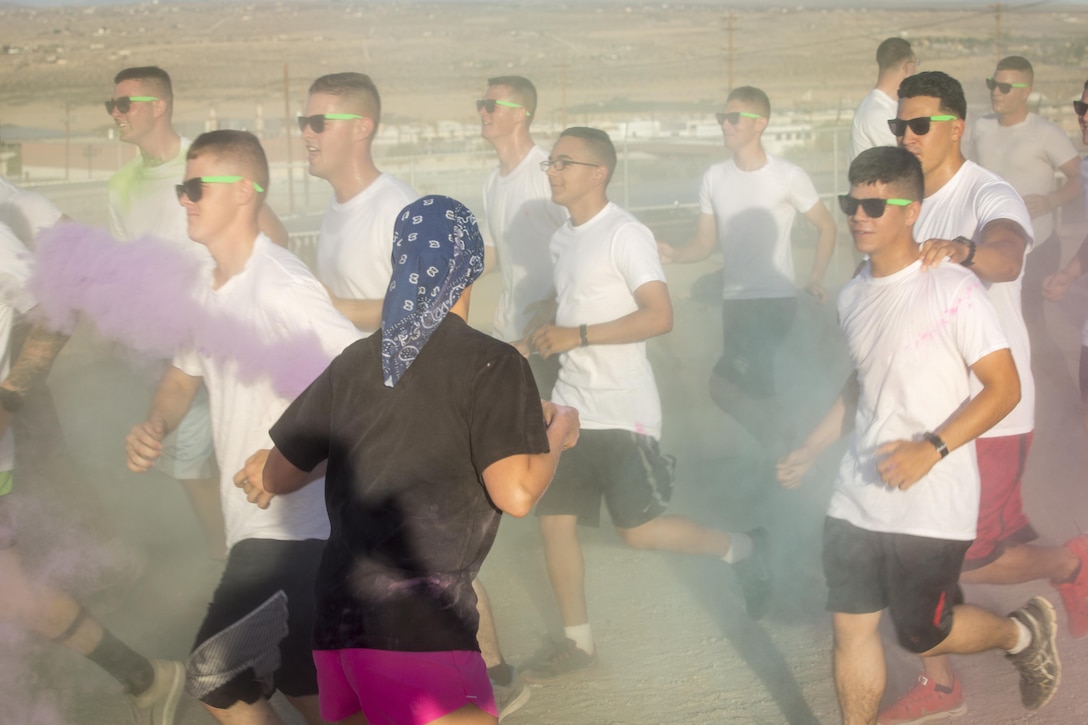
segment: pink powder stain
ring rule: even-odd
[[[203,262],[172,243],[149,235],[130,243],[120,243],[104,230],[74,223],[60,225],[39,235],[34,270],[28,287],[38,303],[38,314],[49,327],[70,334],[81,316],[93,322],[102,336],[120,343],[141,354],[157,358],[171,358],[191,342],[206,355],[235,361],[243,382],[267,376],[278,394],[294,399],[331,361],[313,330],[290,338],[266,340],[234,317],[211,315],[198,301],[196,293],[206,281]]]

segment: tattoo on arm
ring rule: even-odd
[[[46,377],[56,357],[67,341],[68,336],[43,329],[35,325],[30,331],[17,358],[14,362],[8,376],[2,385],[24,395],[33,387]]]

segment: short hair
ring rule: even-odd
[[[525,108],[527,116],[527,123],[530,123],[535,116],[538,100],[537,91],[533,83],[524,77],[515,75],[488,78],[487,83],[488,87],[495,86],[502,86],[511,89],[515,101],[519,103]]]
[[[1029,79],[1029,85],[1033,82],[1034,76],[1033,66],[1027,59],[1021,56],[1008,56],[998,61],[995,71],[1008,70],[1025,73]]]
[[[876,59],[880,72],[891,69],[914,57],[914,53],[909,42],[902,38],[892,37],[881,42],[876,51]]]
[[[261,186],[266,194],[269,187],[269,167],[266,154],[257,137],[248,131],[222,129],[204,133],[197,137],[192,143],[186,156],[187,160],[193,160],[203,155],[208,154],[237,166],[237,172]]]
[[[919,97],[923,96],[937,98],[940,102],[940,110],[946,113],[955,114],[960,120],[966,120],[967,106],[962,86],[958,80],[941,71],[925,71],[909,77],[903,80],[898,90],[898,95],[900,99]]]
[[[341,72],[322,76],[313,81],[307,94],[312,95],[318,93],[343,97],[358,104],[363,112],[362,115],[372,119],[374,123],[375,133],[380,122],[381,110],[380,94],[374,82],[368,75],[356,72]]]
[[[610,180],[617,164],[617,155],[614,145],[609,136],[605,131],[592,127],[568,127],[560,134],[560,138],[567,137],[577,138],[585,142],[597,162],[606,167],[608,171],[607,184]]]
[[[173,97],[172,82],[168,73],[160,67],[153,66],[125,68],[115,75],[114,80],[115,85],[128,80],[138,80],[154,89],[157,98],[165,101],[168,108],[172,108]]]
[[[924,197],[924,175],[920,161],[914,154],[900,147],[874,147],[861,152],[849,166],[848,178],[850,185],[863,185],[881,183],[896,187],[904,197],[916,201],[921,201]]]
[[[769,99],[766,93],[758,88],[750,86],[742,86],[734,89],[730,92],[726,100],[726,104],[730,101],[735,100],[751,104],[759,108],[764,118],[769,119],[771,112],[771,107]]]

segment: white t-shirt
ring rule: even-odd
[[[1021,197],[1035,194],[1044,196],[1055,190],[1054,173],[1064,164],[1076,159],[1078,155],[1069,137],[1056,125],[1034,113],[1030,113],[1023,122],[1007,127],[1001,126],[995,114],[980,117],[975,123],[969,149],[969,157],[1010,183]],[[1054,213],[1050,212],[1032,219],[1036,244],[1041,245],[1049,239],[1054,231]]]
[[[558,304],[556,325],[570,327],[610,322],[638,310],[633,293],[647,282],[665,281],[653,233],[627,211],[610,202],[593,218],[576,228],[568,221],[556,231],[551,241]],[[659,439],[661,432],[661,407],[653,372],[646,355],[645,342],[608,345],[594,345],[574,349],[560,356],[561,369],[553,393],[553,402],[578,408],[583,429],[624,429]]]
[[[38,233],[55,225],[62,215],[61,211],[50,201],[39,193],[19,188],[4,179],[0,179],[0,223],[5,225],[26,245],[32,245]]]
[[[893,275],[874,279],[868,264],[839,294],[838,311],[852,361],[858,375],[860,393],[851,443],[843,459],[827,514],[867,530],[955,540],[970,540],[975,537],[979,502],[979,477],[974,442],[956,449],[934,466],[926,476],[905,491],[887,487],[878,475],[875,451],[880,445],[897,440],[917,440],[922,433],[938,428],[971,396],[967,367],[993,352],[1008,346],[999,322],[978,277],[957,265],[945,265],[923,272],[919,260]]]
[[[888,146],[895,146],[897,142],[888,125],[888,120],[896,118],[898,111],[897,100],[889,96],[881,90],[874,88],[865,97],[856,109],[852,120],[848,163],[852,162],[862,151],[875,147]]]
[[[16,314],[23,314],[33,307],[34,303],[27,290],[27,284],[31,271],[30,253],[11,229],[0,222],[0,380],[6,378],[10,369],[10,348],[11,336]],[[0,471],[11,471],[14,467],[14,439],[13,430],[10,424],[0,440]]]
[[[704,175],[699,196],[701,213],[715,215],[718,238],[724,261],[724,299],[750,299],[792,297],[796,292],[791,242],[791,228],[797,212],[807,212],[820,201],[812,182],[805,172],[794,164],[767,154],[767,163],[756,171],[743,171],[730,159],[710,167]]]
[[[502,288],[493,319],[494,336],[508,342],[520,339],[531,316],[524,309],[533,303],[551,298],[554,288],[549,240],[554,233],[570,216],[565,209],[551,201],[551,193],[546,174],[540,168],[540,162],[548,159],[548,152],[535,145],[520,163],[506,176],[501,175],[499,166],[492,170],[484,182],[483,191],[484,210],[491,242],[497,250],[499,270],[502,278]]]
[[[923,200],[921,213],[914,227],[914,238],[920,242],[933,238],[951,240],[960,235],[977,242],[983,226],[996,219],[1007,219],[1017,223],[1033,238],[1033,228],[1027,210],[1021,198],[1009,184],[972,161],[967,161],[941,189]],[[986,291],[1002,325],[1020,375],[1021,401],[1004,419],[980,437],[1001,437],[1028,433],[1034,429],[1035,384],[1031,369],[1030,344],[1021,309],[1022,266],[1020,275],[1015,281],[989,284]],[[982,387],[972,375],[972,392],[977,393]]]
[[[245,268],[215,291],[210,284],[196,292],[207,318],[202,329],[193,330],[193,344],[175,358],[174,365],[187,374],[202,377],[209,391],[212,426],[217,460],[221,474],[220,491],[228,546],[249,538],[285,540],[324,539],[330,533],[323,497],[323,481],[317,481],[296,492],[274,498],[265,511],[246,501],[245,493],[231,481],[252,453],[272,445],[268,432],[291,401],[275,387],[269,373],[256,373],[253,367],[281,365],[293,355],[282,352],[284,343],[319,347],[329,361],[360,336],[357,330],[333,306],[326,291],[298,258],[260,234]],[[257,363],[247,364],[216,349],[216,343],[232,330],[243,331],[257,343],[248,352]],[[312,380],[299,381],[299,391]],[[263,343],[268,350],[257,349]]]
[[[323,220],[317,248],[316,275],[337,297],[358,300],[379,300],[384,298],[392,275],[391,257],[395,222],[404,207],[420,197],[413,189],[389,174],[383,173],[360,193],[342,204],[333,198]]]
[[[111,232],[119,241],[132,241],[145,235],[150,235],[176,243],[181,248],[206,261],[211,259],[206,247],[191,240],[188,234],[186,210],[181,206],[176,193],[176,186],[184,181],[187,154],[191,141],[182,137],[178,153],[174,158],[155,166],[146,166],[141,154],[115,173],[109,180],[108,188],[110,223]]]

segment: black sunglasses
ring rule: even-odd
[[[958,116],[946,114],[943,115],[925,116],[907,120],[901,119],[888,119],[889,128],[896,138],[904,136],[908,127],[915,135],[926,135],[930,130],[932,121],[948,121],[957,120]]]
[[[1088,103],[1081,101],[1073,101],[1073,107],[1076,115],[1079,117],[1085,116],[1086,112],[1088,112]]]
[[[1009,94],[1013,88],[1026,88],[1029,86],[1024,83],[1014,83],[998,82],[991,78],[986,78],[986,85],[989,91],[993,91],[995,88],[999,90],[1001,94]]]
[[[839,205],[844,214],[850,217],[855,216],[859,207],[863,209],[867,217],[875,219],[883,216],[887,205],[905,207],[912,203],[912,200],[893,198],[889,199],[873,198],[859,199],[847,194],[837,196]]]
[[[738,124],[741,117],[756,119],[763,118],[758,114],[747,112],[734,112],[724,113],[720,112],[716,114],[718,125],[724,125],[727,121],[730,126],[735,126]]]
[[[105,101],[104,104],[108,114],[112,114],[115,108],[120,114],[126,114],[130,111],[132,102],[151,102],[159,100],[157,97],[147,96],[126,96]]]
[[[188,197],[192,203],[196,203],[201,200],[203,191],[203,185],[210,183],[232,183],[246,179],[245,177],[238,175],[227,175],[223,176],[211,176],[193,177],[175,186],[177,196],[180,202],[183,195]],[[263,193],[264,189],[261,185],[255,182],[251,182],[255,190],[259,193]]]
[[[490,114],[494,113],[497,106],[501,106],[514,109],[524,108],[524,106],[515,102],[498,99],[477,99],[476,104],[477,113],[482,110]],[[526,111],[526,116],[531,116],[530,112]]]
[[[364,117],[358,114],[338,113],[328,113],[309,116],[298,116],[297,121],[300,132],[304,132],[308,124],[315,134],[322,134],[326,127],[325,120],[344,120],[361,119]]]

